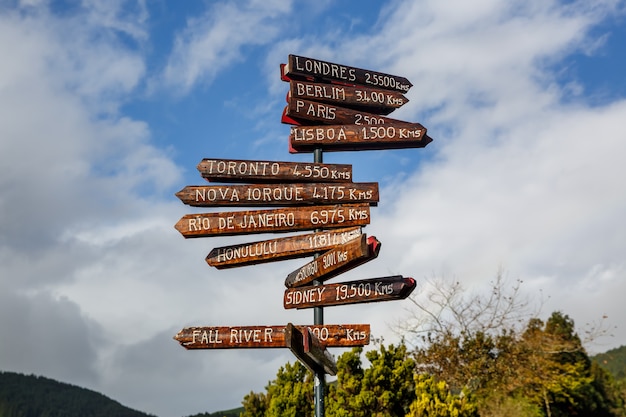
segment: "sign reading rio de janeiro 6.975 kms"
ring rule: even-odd
[[[185,215],[176,223],[175,228],[186,238],[217,236],[223,236],[272,232],[286,232],[300,230],[311,230],[321,228],[335,228],[367,225],[370,221],[370,209],[369,204],[354,204],[356,205],[314,206],[275,209],[191,214]]]
[[[347,228],[335,229],[280,238],[214,248],[206,258],[206,262],[211,266],[221,269],[275,261],[305,257],[321,251],[328,250],[358,238],[362,235],[361,226]]]
[[[409,296],[416,286],[415,280],[411,278],[405,278],[401,276],[392,276],[332,284],[290,288],[285,291],[284,298],[284,309],[290,309],[295,308],[299,309],[320,306],[332,306],[350,304],[376,302],[403,299]]]
[[[354,203],[368,203],[372,205],[376,204],[379,200],[378,183],[288,183],[282,184],[209,185],[205,186],[187,186],[175,194],[183,203],[193,206],[247,206],[268,205],[277,206]]]

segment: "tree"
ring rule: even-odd
[[[313,375],[300,362],[296,362],[292,365],[288,363],[279,369],[276,379],[266,385],[266,394],[256,394],[252,392],[244,397],[243,401],[244,411],[241,417],[312,417],[314,413],[313,386]]]
[[[478,417],[477,405],[469,399],[466,395],[453,395],[445,381],[438,381],[435,377],[425,374],[415,374],[415,389],[416,399],[411,403],[409,413],[405,416],[410,417]]]
[[[365,355],[371,366],[363,370],[361,363],[362,348],[355,348],[341,355],[337,361],[337,383],[330,386],[326,410],[328,416],[339,417],[357,417],[364,416],[383,417],[404,416],[409,410],[409,406],[415,397],[413,380],[414,362],[409,356],[405,344],[397,346],[390,345],[386,347],[382,344],[379,349],[366,352]]]

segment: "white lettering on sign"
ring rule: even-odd
[[[391,126],[371,126],[367,127],[363,127],[361,131],[363,140],[392,139],[398,138],[403,139],[417,139],[422,137],[422,129],[418,128],[411,129],[407,128],[398,128]]]
[[[344,223],[346,219],[344,213],[345,209],[325,209],[321,210],[316,210],[312,211],[310,215],[310,219],[311,223],[315,225],[338,224]],[[360,211],[355,209],[350,208],[349,213]],[[358,217],[351,218],[350,216],[350,220],[354,220]],[[361,217],[361,219],[368,218],[366,217]]]
[[[350,172],[345,171],[341,172],[334,170],[330,170],[327,166],[307,165],[306,164],[301,166],[295,165],[293,171],[293,175],[296,177],[308,178],[321,179],[343,179],[350,180],[351,176]]]
[[[353,116],[355,117],[354,124],[361,125],[378,125],[385,124],[385,119],[381,117],[378,117],[366,114],[357,113]]]
[[[303,111],[309,116],[317,118],[321,118],[327,120],[334,120],[336,117],[336,108],[320,103],[310,103],[307,105],[304,101],[300,100],[296,100],[296,112],[301,113],[299,112]]]
[[[277,241],[266,241],[264,242],[260,242],[253,244],[231,248],[232,247],[220,248],[217,249],[217,261],[220,262],[230,261],[244,258],[255,257],[277,253]]]
[[[312,276],[318,272],[318,263],[314,261],[300,268],[300,269],[296,275],[294,282],[296,283],[306,279]]]
[[[302,195],[303,187],[265,187],[263,188],[248,188],[246,198],[250,201],[261,201],[265,202],[278,201],[302,201],[303,199]]]
[[[223,342],[219,337],[219,333],[217,329],[206,329],[204,330],[193,330],[192,337],[192,343],[203,343],[207,344],[211,343],[220,344]]]
[[[400,90],[405,92],[409,91],[410,85],[401,83],[394,77],[389,75],[376,73],[365,72],[365,83],[386,88],[391,88]]]
[[[350,208],[348,212],[349,214],[349,220],[363,220],[368,219],[369,215],[367,209],[356,209]]]
[[[210,228],[210,223],[209,218],[204,218],[199,216],[197,217],[188,219],[188,230],[191,231],[196,231],[209,230]]]
[[[371,199],[373,196],[373,190],[368,190],[362,191],[356,188],[342,186],[328,185],[322,186],[315,186],[313,192],[313,198],[328,200],[348,200],[361,201],[364,199]]]
[[[343,126],[338,129],[330,129],[311,127],[313,128],[296,128],[292,129],[293,136],[295,141],[307,142],[320,141],[343,141],[347,139],[347,135]]]
[[[255,215],[250,215],[244,214],[242,220],[238,226],[243,229],[249,228],[253,229],[263,227],[293,227],[295,224],[295,218],[294,213],[259,213]]]
[[[326,288],[322,286],[316,286],[316,287],[299,290],[291,291],[286,293],[286,305],[299,305],[305,303],[313,303],[318,302],[322,300],[322,295]]]
[[[326,247],[344,244],[362,235],[361,229],[358,229],[350,232],[334,233],[330,233],[318,234],[308,237],[309,243],[310,248]]]
[[[364,331],[355,331],[355,329],[346,329],[346,336],[347,340],[354,341],[362,340],[366,340],[367,336],[366,332]]]
[[[232,188],[226,187],[221,187],[217,188],[196,188],[195,199],[196,202],[201,202],[221,200],[227,200],[232,202],[236,201],[240,201],[239,195],[237,190]]]
[[[385,92],[381,91],[363,90],[359,90],[355,90],[356,101],[362,103],[373,103],[382,105],[395,106],[401,106],[405,104],[405,100],[390,93]]]
[[[208,166],[208,174],[247,175],[256,175],[267,176],[278,175],[280,171],[280,164],[276,162],[258,161],[229,161],[208,159],[204,160]]]
[[[348,252],[346,251],[339,252],[335,251],[331,251],[323,256],[322,260],[323,266],[326,269],[343,262],[346,262],[348,258]]]
[[[233,344],[248,343],[253,342],[257,343],[266,342],[271,342],[271,328],[268,336],[267,327],[263,333],[261,329],[231,329],[230,334],[230,343]]]
[[[296,90],[298,96],[322,99],[345,100],[346,98],[345,88],[331,85],[315,84],[310,84],[296,83]]]
[[[295,69],[298,71],[311,73],[323,76],[329,76],[338,79],[350,81],[356,81],[356,69],[341,65],[329,63],[297,56],[294,56],[295,60]]]

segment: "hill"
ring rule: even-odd
[[[604,353],[598,354],[592,357],[593,360],[606,369],[618,380],[626,380],[626,345],[610,350]]]
[[[0,417],[147,417],[151,415],[131,409],[99,393],[44,377],[0,371]]]

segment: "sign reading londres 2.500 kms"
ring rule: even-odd
[[[300,230],[311,230],[321,228],[334,228],[365,225],[370,223],[370,208],[368,204],[354,204],[356,205],[312,206],[277,209],[228,212],[192,214],[183,216],[174,227],[186,238],[197,237],[222,236],[271,232],[286,232]]]
[[[406,78],[398,76],[327,62],[305,57],[290,54],[288,58],[288,62],[282,69],[283,75],[288,77],[299,76],[328,79],[329,80],[335,80],[343,83],[368,85],[374,87],[393,90],[402,92],[406,92],[410,89],[412,85]]]

